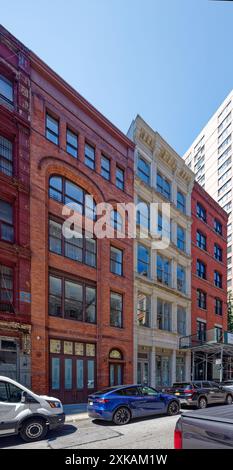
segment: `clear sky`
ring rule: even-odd
[[[58,73],[124,132],[128,130],[131,121],[138,113],[155,129],[182,155],[187,149],[208,119],[233,87],[233,2],[199,0],[10,0],[0,0],[0,22]]]

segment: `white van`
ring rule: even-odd
[[[63,411],[62,403],[56,398],[43,395],[38,395],[17,382],[7,377],[0,376],[0,437],[18,434],[27,442],[31,442],[42,439],[46,436],[48,430],[54,429],[63,425],[65,420],[65,415]]]

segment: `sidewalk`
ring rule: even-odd
[[[79,404],[73,404],[63,405],[64,413],[65,411],[66,417],[65,422],[69,423],[70,422],[75,422],[73,421],[88,419],[88,415],[86,410],[87,408],[87,404],[85,403],[81,403]]]

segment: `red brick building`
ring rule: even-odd
[[[29,148],[30,130],[30,68],[27,49],[0,25],[0,375],[6,375],[19,380],[23,383],[30,385],[30,248],[29,213],[30,179]]]
[[[62,224],[66,217],[62,215],[63,205],[68,202],[78,204],[82,217],[89,220],[95,217],[93,207],[84,204],[84,195],[93,195],[95,203],[107,202],[112,204],[133,202],[133,160],[134,144],[91,105],[34,54],[30,52],[31,68],[32,117],[31,150],[31,193],[30,216],[32,258],[31,262],[32,322],[32,386],[35,391],[55,395],[67,403],[84,401],[92,391],[112,384],[133,382],[133,239],[66,240],[62,234]]]
[[[227,218],[227,214],[211,196],[195,181],[192,193],[192,305],[192,334],[196,336],[197,340],[209,343],[214,341],[221,342],[224,331],[227,331]],[[217,378],[218,374],[213,363],[203,352],[195,355],[195,379]]]

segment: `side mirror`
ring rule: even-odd
[[[21,396],[21,403],[25,404],[26,403],[27,393],[24,391],[22,391]]]

